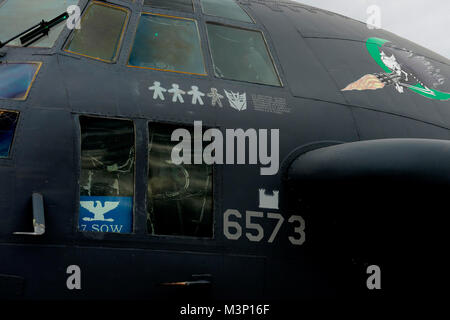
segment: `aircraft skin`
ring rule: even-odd
[[[341,90],[365,75],[385,72],[368,52],[368,39],[385,39],[389,53],[406,49],[430,62],[446,80],[435,87],[425,74],[416,74],[429,89],[450,93],[450,60],[382,29],[368,29],[365,24],[330,12],[291,2],[245,0],[239,2],[254,20],[254,25],[232,20],[203,15],[198,1],[194,0],[195,14],[143,7],[140,1],[109,1],[132,11],[116,63],[107,63],[67,52],[63,48],[72,31],[65,27],[52,49],[7,47],[0,50],[7,53],[0,61],[41,61],[42,65],[25,101],[0,99],[0,109],[21,111],[9,159],[0,159],[0,297],[7,299],[163,299],[198,295],[205,299],[266,300],[378,295],[384,289],[389,295],[390,282],[394,277],[388,266],[381,291],[367,290],[367,266],[372,265],[389,266],[389,260],[401,269],[399,255],[365,252],[343,254],[348,247],[340,240],[360,227],[338,224],[352,209],[374,221],[384,206],[379,203],[359,202],[359,191],[329,183],[324,179],[311,198],[318,197],[311,206],[298,205],[299,192],[290,183],[290,165],[303,151],[345,143],[382,139],[450,139],[450,100],[439,100],[422,95],[407,88],[401,94],[392,84],[375,90]],[[214,235],[212,239],[147,235],[146,214],[148,121],[186,126],[202,120],[203,127],[232,128],[279,129],[280,170],[274,175],[260,175],[260,165],[214,165],[213,195]],[[124,234],[78,231],[80,157],[80,114],[134,120],[136,144],[133,234]],[[169,14],[197,19],[207,75],[203,76],[126,67],[140,11]],[[205,28],[206,20],[262,31],[282,85],[278,87],[217,78],[214,74]],[[216,87],[223,97],[223,107],[212,105],[210,97],[203,96],[203,105],[191,103],[191,96],[185,95],[185,103],[173,102],[166,92],[164,101],[153,97],[154,92],[149,89],[157,81],[168,90],[174,83],[187,92],[195,85],[205,94]],[[273,243],[267,241],[277,221],[264,218],[259,221],[265,231],[262,241],[250,241],[246,235],[245,216],[247,211],[282,214],[285,221]],[[43,195],[46,227],[45,234],[40,236],[14,235],[16,231],[30,231],[32,218],[31,196],[34,191]],[[230,208],[241,213],[242,236],[237,240],[229,240],[224,234],[224,214]],[[293,245],[289,240],[296,224],[287,222],[292,215],[301,215],[305,222],[306,241],[301,245]],[[259,189],[280,191],[280,209],[259,208]],[[274,112],[258,105],[257,95],[285,100],[285,109]],[[246,93],[247,108],[239,111],[230,106],[224,91]],[[81,268],[81,290],[69,290],[66,285],[70,264]],[[392,216],[419,208],[408,202],[421,197],[417,188],[418,198],[405,197],[401,203],[389,202]],[[195,280],[195,274],[212,282],[205,288],[187,288],[160,284]],[[373,184],[364,179],[368,194],[378,199],[383,198],[385,182]],[[338,223],[335,227],[325,228],[327,216]],[[384,217],[376,226],[382,228],[390,223]],[[395,236],[386,241],[388,247],[395,247]],[[351,238],[353,243],[364,247],[359,238]],[[420,212],[422,221],[433,213]],[[82,0],[79,5],[83,11],[89,1]],[[377,229],[376,237],[382,237],[384,229]],[[435,163],[435,171],[445,164]]]

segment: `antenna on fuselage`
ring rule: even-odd
[[[64,13],[51,20],[48,22],[43,20],[39,23],[28,29],[13,37],[5,42],[4,43],[0,41],[0,49],[12,41],[20,37],[20,41],[23,47],[26,47],[39,40],[43,37],[48,34],[51,28],[65,20],[69,17],[69,13],[65,12]]]

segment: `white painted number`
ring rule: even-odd
[[[231,209],[228,209],[224,214],[224,234],[228,240],[237,240],[241,237],[242,233],[242,229],[239,223],[235,221],[230,221],[229,218],[232,214],[236,217],[241,218],[242,216],[239,211]],[[230,228],[233,228],[237,230],[234,234],[230,233]]]
[[[224,234],[227,239],[232,240],[239,240],[242,235],[242,229],[240,219],[243,217],[238,210],[232,209],[225,210],[223,223],[224,227]],[[254,221],[258,218],[264,218],[264,213],[255,211],[246,211],[245,222],[245,228],[247,232],[245,232],[246,237],[249,241],[258,242],[262,241],[264,237],[264,229],[261,224]],[[288,239],[294,245],[302,245],[305,241],[305,220],[300,216],[292,215],[287,222],[294,223],[298,222],[298,226],[294,226],[294,233],[298,236],[289,236]],[[273,219],[278,221],[267,241],[269,243],[273,243],[275,240],[284,222],[284,219],[282,215],[278,213],[267,213],[267,219]],[[239,219],[236,221],[230,221],[231,215]]]
[[[305,223],[304,219],[300,216],[291,216],[288,221],[290,223],[299,222],[299,226],[298,226],[294,228],[294,232],[300,236],[299,238],[296,238],[292,236],[289,236],[289,241],[294,245],[302,245],[305,241],[305,231],[304,233],[305,227]]]
[[[273,231],[268,241],[270,243],[272,243],[276,237],[280,228],[284,221],[284,219],[282,215],[281,214],[273,213],[268,213],[267,216],[268,218],[273,219],[278,219],[278,222]]]
[[[253,242],[260,242],[264,236],[264,232],[263,228],[259,224],[251,222],[252,217],[258,217],[262,218],[263,216],[263,212],[247,211],[246,220],[246,226],[247,230],[252,230],[252,229],[257,231],[257,235],[253,235],[252,233],[246,231],[246,235],[249,240]]]

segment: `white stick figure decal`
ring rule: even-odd
[[[165,99],[163,93],[167,91],[166,89],[160,86],[161,84],[159,83],[161,82],[155,81],[153,86],[148,88],[150,89],[148,90],[154,91],[153,98],[153,99],[157,99],[158,98],[164,101]]]
[[[206,95],[211,98],[212,107],[213,105],[214,107],[217,103],[220,107],[223,107],[222,103],[220,99],[224,98],[225,97],[217,92],[219,91],[215,88],[211,88],[211,92]]]
[[[209,105],[223,107],[222,99],[227,98],[230,106],[239,111],[247,110],[247,93],[242,93],[224,90],[225,95],[220,94],[218,88],[210,88],[210,92],[206,93],[199,90],[199,86],[193,84],[190,91],[186,92],[181,89],[179,84],[173,83],[171,89],[167,89],[161,86],[160,82],[154,80],[153,86],[149,87],[148,89],[153,92],[153,99],[156,100],[158,99],[164,101],[165,99],[164,93],[172,94],[172,99],[170,100],[174,103],[185,103],[183,95],[188,95],[192,97],[190,101],[192,105],[205,105],[205,100],[202,98],[206,96],[211,99]]]
[[[191,86],[191,89],[193,89],[186,94],[191,95],[192,95],[192,104],[197,104],[197,100],[201,106],[202,105],[204,104],[202,98],[200,98],[206,95],[198,90],[200,89],[196,86]]]
[[[184,99],[183,99],[182,95],[186,94],[186,92],[180,89],[178,84],[172,84],[172,89],[168,90],[168,92],[173,94],[172,102],[177,102],[178,99],[181,103],[184,103]]]

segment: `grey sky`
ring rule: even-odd
[[[366,10],[371,5],[378,5],[381,10],[381,27],[402,37],[412,41],[440,54],[445,57],[450,59],[450,0],[293,0],[298,2],[342,14],[355,19],[366,22],[368,17]]]

